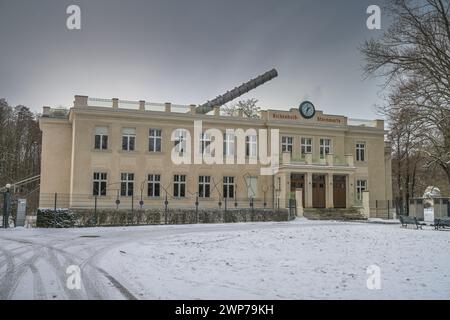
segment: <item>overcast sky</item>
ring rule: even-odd
[[[24,104],[36,111],[41,111],[42,106],[71,106],[75,94],[97,97],[185,104],[200,104],[272,68],[277,68],[279,77],[246,94],[243,98],[257,98],[261,108],[287,109],[298,106],[302,100],[309,99],[322,111],[332,114],[342,114],[355,118],[377,118],[374,104],[381,104],[379,80],[364,80],[362,73],[363,60],[357,48],[365,39],[378,36],[381,31],[369,31],[366,26],[366,9],[371,4],[382,4],[380,0],[177,0],[152,1],[136,0],[92,0],[88,1],[44,0],[0,0],[0,96],[5,98],[13,105]],[[82,30],[68,30],[66,26],[66,7],[74,3],[81,7]],[[382,14],[382,28],[387,27],[387,21]]]

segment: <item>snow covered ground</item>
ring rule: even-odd
[[[229,224],[68,229],[0,230],[0,299],[84,299],[89,298],[136,299],[450,299],[450,231],[436,231],[431,228],[421,230],[405,229],[396,224],[319,221],[298,220],[291,222],[249,223]],[[81,268],[82,290],[71,290],[66,287],[66,267],[77,264]],[[370,265],[379,265],[381,274],[381,290],[369,290],[366,283],[369,276],[366,271]]]

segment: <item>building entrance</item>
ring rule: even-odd
[[[325,186],[325,175],[314,175],[314,173],[312,177],[313,203],[313,207],[316,208],[325,208],[325,191],[326,193]]]

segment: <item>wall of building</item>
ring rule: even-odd
[[[54,207],[54,193],[69,194],[70,190],[70,186],[71,176],[70,177],[71,166],[72,142],[72,126],[68,120],[60,119],[56,119],[42,118],[40,122],[40,128],[42,131],[42,145],[41,166],[40,189],[40,207]]]
[[[385,200],[391,198],[390,158],[385,156],[384,130],[378,122],[376,127],[368,128],[347,126],[347,118],[340,116],[329,116],[318,113],[326,123],[307,122],[303,119],[288,120],[272,119],[273,111],[266,111],[261,119],[252,119],[204,115],[196,115],[191,113],[179,114],[172,112],[153,112],[112,108],[89,107],[85,105],[76,104],[71,110],[69,119],[42,118],[43,144],[41,192],[41,207],[49,206],[43,195],[56,192],[67,195],[70,207],[92,207],[94,200],[92,194],[93,172],[106,172],[108,176],[107,197],[97,199],[99,206],[112,207],[120,188],[120,173],[125,172],[134,173],[134,201],[138,201],[142,190],[145,206],[161,206],[165,195],[164,188],[159,199],[147,198],[147,174],[161,174],[161,185],[167,189],[171,206],[194,206],[195,196],[198,190],[198,175],[211,175],[211,197],[201,202],[206,207],[215,207],[222,192],[222,176],[234,176],[237,189],[237,198],[248,201],[245,176],[257,176],[259,181],[257,195],[261,207],[264,199],[268,206],[273,206],[272,197],[277,194],[273,187],[273,176],[260,176],[260,165],[241,164],[229,165],[208,165],[204,164],[176,165],[171,161],[171,151],[175,143],[169,139],[173,130],[180,128],[188,129],[193,139],[193,120],[203,120],[203,129],[216,128],[224,132],[227,128],[238,129],[279,129],[281,155],[281,136],[293,136],[293,152],[292,159],[300,158],[300,142],[302,137],[313,137],[313,163],[324,165],[325,159],[319,160],[319,138],[330,138],[332,142],[332,151],[335,162],[345,166],[346,155],[355,153],[355,145],[357,141],[366,141],[366,155],[367,161],[361,162],[354,161],[354,173],[349,175],[347,195],[349,203],[354,196],[355,181],[359,179],[367,180],[371,199]],[[187,195],[186,199],[173,199],[173,174],[186,174]],[[122,132],[123,128],[136,128],[136,151],[122,151]],[[162,151],[155,153],[148,150],[149,128],[162,129]],[[94,150],[95,127],[103,126],[108,128],[108,150]],[[287,199],[289,191],[289,175],[282,175],[283,192],[282,197]],[[120,197],[121,206],[130,206],[131,198]],[[288,112],[280,111],[278,113],[295,114],[292,110]],[[335,172],[330,167],[327,174]]]
[[[94,172],[106,172],[108,176],[108,182],[107,195],[110,201],[115,198],[120,187],[120,172],[134,173],[135,177],[135,197],[139,199],[142,185],[145,204],[161,205],[161,199],[165,197],[165,192],[161,193],[160,199],[148,199],[147,194],[147,174],[161,174],[161,185],[167,188],[171,205],[194,205],[195,195],[198,190],[198,175],[211,175],[211,197],[207,199],[202,199],[202,206],[216,206],[219,199],[219,192],[222,193],[222,182],[223,176],[234,176],[236,181],[238,198],[242,199],[248,195],[245,180],[246,175],[260,176],[259,165],[222,165],[219,170],[216,166],[202,164],[186,165],[175,165],[171,159],[171,153],[174,143],[170,138],[171,132],[178,128],[185,128],[194,136],[192,121],[182,120],[175,124],[169,120],[163,121],[144,119],[129,119],[125,121],[121,118],[100,118],[83,115],[75,115],[73,119],[74,128],[74,149],[72,162],[73,174],[71,191],[73,195],[73,203],[77,203],[77,197],[88,197],[92,189],[92,177]],[[187,196],[185,200],[172,199],[174,174],[186,174]],[[94,134],[96,126],[107,126],[109,130],[108,150],[94,150]],[[148,133],[150,128],[162,129],[162,152],[148,152]],[[122,128],[136,128],[136,146],[135,151],[122,151]],[[265,191],[267,203],[271,200],[271,178],[262,176],[258,185],[257,198],[263,199]],[[214,125],[205,121],[202,128],[207,129]],[[131,200],[123,197],[121,201],[123,205],[127,205]],[[214,127],[224,130],[228,127],[224,123]],[[245,130],[251,126],[242,124],[240,128]],[[213,187],[216,183],[218,190]]]

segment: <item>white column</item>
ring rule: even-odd
[[[333,189],[334,191],[333,182],[333,173],[327,173],[325,178],[325,182],[326,202],[326,208],[334,208]]]
[[[355,205],[355,175],[356,174],[352,173],[347,176],[347,207],[351,207]]]
[[[303,217],[303,202],[302,195],[303,189],[301,188],[297,188],[295,191],[296,202],[297,210],[297,216],[299,217]]]
[[[363,206],[362,213],[366,219],[370,217],[370,202],[369,191],[363,191],[362,196],[362,202]]]
[[[279,196],[279,202],[280,208],[284,208],[288,207],[288,194],[290,191],[290,174],[286,173],[282,173],[284,174],[281,174],[281,188]]]
[[[312,208],[313,204],[313,200],[312,183],[312,174],[313,173],[309,172],[304,176],[306,177],[305,182],[305,207],[308,208]]]

